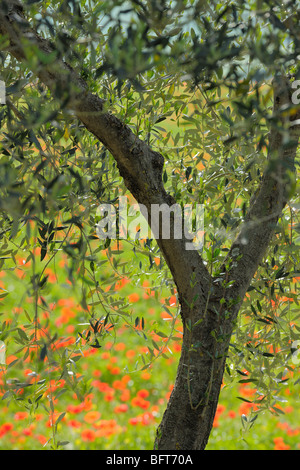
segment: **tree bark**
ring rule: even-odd
[[[245,222],[226,259],[223,270],[223,281],[214,279],[208,271],[199,253],[185,250],[186,239],[166,239],[158,237],[157,242],[166,260],[178,290],[183,326],[182,353],[180,359],[174,388],[156,436],[155,448],[162,450],[200,450],[205,449],[212,427],[219,396],[230,339],[241,304],[253,276],[266,252],[276,224],[289,196],[289,182],[288,171],[293,169],[298,143],[298,126],[281,112],[290,104],[290,90],[287,77],[280,77],[274,81],[274,115],[277,119],[277,127],[270,130],[269,143],[269,159],[260,187],[250,205]],[[40,80],[55,94],[57,87],[69,96],[67,105],[88,129],[101,141],[114,157],[127,188],[139,203],[145,205],[151,218],[152,204],[174,205],[175,201],[164,189],[162,178],[164,158],[133,134],[130,128],[110,113],[104,111],[103,100],[88,90],[88,86],[73,68],[59,59],[47,65],[41,63],[36,73]],[[27,62],[23,40],[39,48],[45,55],[55,51],[55,45],[42,38],[30,27],[20,3],[15,0],[9,3],[2,2],[0,10],[0,33],[9,39],[8,52],[20,61]],[[283,134],[288,128],[293,142],[286,146],[283,140]],[[298,120],[298,113],[292,119]],[[223,286],[230,282],[230,287]]]

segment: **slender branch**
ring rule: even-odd
[[[295,172],[294,162],[297,152],[300,132],[299,119],[300,110],[287,113],[291,106],[291,89],[288,77],[282,76],[273,80],[274,103],[273,114],[277,124],[271,130],[269,136],[268,162],[260,185],[251,203],[241,230],[233,244],[224,265],[229,267],[229,281],[235,281],[231,291],[242,293],[242,297],[249,285],[266,251],[280,216],[290,197],[291,173]],[[224,270],[228,271],[228,267]]]

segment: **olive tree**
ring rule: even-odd
[[[299,45],[297,1],[273,2],[266,1],[230,2],[183,0],[166,1],[140,0],[99,2],[95,0],[3,1],[0,14],[2,77],[7,86],[7,100],[1,111],[3,130],[1,170],[1,231],[13,238],[32,220],[39,224],[41,257],[56,250],[51,242],[58,230],[51,222],[58,212],[71,212],[68,223],[76,226],[82,235],[75,248],[80,251],[84,245],[84,227],[93,228],[97,220],[96,207],[121,191],[129,193],[147,212],[150,228],[155,207],[203,203],[205,210],[205,235],[202,249],[187,249],[191,240],[184,230],[181,237],[174,236],[175,216],[170,218],[170,237],[164,237],[159,229],[155,240],[147,239],[143,249],[162,254],[177,291],[183,330],[182,349],[175,384],[153,444],[156,449],[200,450],[206,447],[212,427],[224,375],[240,374],[244,380],[245,363],[249,372],[247,380],[255,382],[259,392],[258,402],[267,408],[272,405],[292,356],[291,344],[299,337],[298,329],[290,325],[296,314],[289,311],[289,317],[274,315],[270,301],[288,293],[296,301],[298,296],[290,292],[290,282],[298,271],[297,226],[299,206],[297,202],[297,155],[299,132],[298,67]],[[46,280],[41,274],[31,280],[37,297]],[[70,256],[76,257],[66,234],[61,242]],[[96,261],[85,258],[89,263],[97,279]],[[260,338],[253,334],[256,323],[262,325]],[[245,312],[249,314],[246,331],[241,327]],[[74,154],[79,147],[82,153],[81,161],[75,160]],[[65,135],[69,139],[64,150],[59,142]],[[71,215],[79,205],[83,208],[80,216]],[[279,344],[281,352],[273,353]]]

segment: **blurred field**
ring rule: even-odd
[[[77,361],[79,346],[75,344],[76,334],[89,328],[86,314],[78,302],[76,291],[67,279],[67,261],[65,255],[59,255],[54,266],[47,268],[49,290],[44,294],[47,302],[47,292],[52,302],[39,313],[40,322],[39,327],[40,335],[57,335],[52,351],[59,357],[73,356],[74,367],[69,373],[77,376],[77,384],[72,393],[64,377],[59,379],[55,367],[48,357],[49,366],[46,357],[40,370],[36,355],[32,354],[14,363],[15,359],[23,355],[17,352],[22,345],[21,333],[17,330],[11,332],[12,339],[7,342],[6,366],[2,366],[1,379],[1,396],[7,389],[4,384],[18,379],[23,384],[13,398],[1,400],[0,412],[0,449],[49,449],[53,444],[69,449],[152,449],[156,426],[160,421],[173,385],[180,351],[181,324],[177,318],[176,295],[168,296],[168,291],[157,291],[151,288],[149,280],[134,276],[132,280],[125,277],[116,283],[104,283],[104,288],[115,296],[124,296],[128,299],[133,318],[144,318],[143,323],[136,321],[134,328],[126,327],[126,321],[116,327],[116,334],[108,331],[100,348],[83,347],[81,357]],[[254,416],[255,410],[250,402],[254,392],[250,384],[244,383],[223,388],[208,449],[258,449],[273,450],[298,449],[300,441],[299,410],[299,385],[293,389],[286,386],[286,400],[277,414],[260,414],[251,429],[247,431],[244,417]],[[16,260],[19,268],[0,272],[0,287],[9,293],[1,302],[1,321],[14,328],[15,319],[25,320],[24,332],[29,338],[32,327],[24,317],[32,317],[32,300],[27,294],[27,283],[33,264],[20,257]],[[143,368],[144,362],[140,359],[149,357],[150,348],[155,359],[151,366]],[[110,266],[104,263],[102,276],[109,281]],[[124,244],[122,256],[129,261],[131,254]],[[174,326],[171,341],[168,337],[173,320]],[[40,397],[37,402],[38,407],[32,406],[35,398]],[[84,399],[79,398],[81,393],[87,393]],[[108,253],[102,252],[103,261]],[[249,401],[243,401],[236,396]]]

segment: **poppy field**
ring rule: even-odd
[[[2,351],[0,383],[1,402],[0,413],[0,450],[14,450],[67,449],[74,450],[152,450],[156,430],[168,401],[174,382],[181,346],[182,329],[175,290],[156,288],[151,281],[151,277],[133,271],[132,278],[125,275],[114,278],[111,268],[112,258],[123,257],[126,267],[132,258],[132,253],[125,244],[100,251],[103,295],[111,305],[127,312],[120,323],[116,314],[115,324],[89,321],[88,313],[79,300],[78,287],[68,279],[68,259],[64,253],[57,254],[54,264],[49,261],[48,254],[42,262],[47,279],[47,287],[35,309],[34,299],[28,289],[27,281],[32,275],[35,262],[32,257],[12,256],[0,273],[1,301],[1,337],[5,346],[5,355]],[[289,377],[298,371],[287,371],[284,390],[272,411],[257,414],[257,404],[252,403],[256,392],[254,383],[247,383],[247,371],[243,371],[230,383],[224,382],[208,449],[295,450],[300,449],[299,403],[299,383],[289,386]],[[34,248],[37,265],[40,258],[40,248]],[[160,264],[159,256],[153,258],[154,268]],[[126,307],[120,307],[121,298],[127,301]],[[34,310],[38,317],[33,321]],[[295,279],[295,288],[300,279]]]

